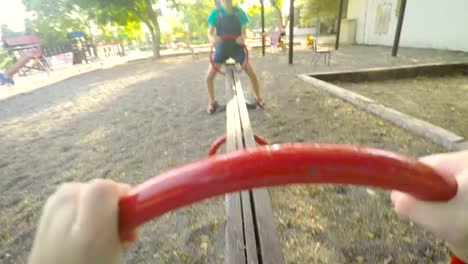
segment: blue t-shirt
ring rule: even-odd
[[[232,12],[236,12],[238,16],[241,23],[241,26],[245,26],[249,21],[249,19],[246,13],[241,9],[237,7],[233,7],[231,11]],[[218,8],[214,8],[211,12],[209,16],[207,21],[210,26],[216,27],[217,24],[219,19],[219,12]],[[221,6],[221,12],[223,15],[227,13],[223,6],[222,8]]]

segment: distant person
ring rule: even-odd
[[[278,45],[280,38],[280,33],[278,27],[271,29],[269,34],[270,40],[270,44],[272,54],[277,52]]]
[[[243,64],[246,59],[246,55],[243,47],[246,37],[246,26],[249,20],[246,14],[241,8],[233,6],[232,0],[221,0],[223,6],[214,8],[208,18],[209,30],[209,39],[212,44],[216,45],[216,49],[213,60],[216,68],[220,68],[225,61],[230,58],[234,59],[238,63]],[[213,81],[217,73],[215,68],[210,65],[206,77],[206,82],[209,98],[209,103],[207,111],[210,114],[214,113],[219,106],[215,98],[214,87]],[[251,81],[252,87],[255,94],[255,100],[257,105],[263,109],[264,103],[261,98],[259,85],[257,77],[251,65],[248,62],[244,69]],[[222,38],[227,35],[232,35],[237,36],[235,40]]]
[[[9,68],[5,73],[0,72],[0,86],[8,86],[15,85],[15,81],[13,79],[10,75],[11,73]]]

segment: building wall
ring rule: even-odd
[[[356,22],[356,34],[355,39],[356,43],[361,44],[365,43],[364,42],[364,31],[365,27],[364,23],[366,15],[365,12],[365,2],[368,0],[349,0],[347,16],[348,19],[354,19]]]
[[[408,0],[406,8],[406,13],[402,31],[401,42],[402,46],[435,48],[440,49],[459,50],[468,52],[468,0]]]
[[[402,33],[399,46],[443,49],[468,51],[468,16],[466,12],[468,11],[468,0],[407,0],[407,3]],[[384,45],[392,46],[398,18],[397,7],[398,0],[349,0],[348,13],[348,18],[357,20],[356,37],[357,44]]]

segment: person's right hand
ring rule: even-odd
[[[393,191],[391,196],[395,211],[399,216],[407,218],[419,224],[435,234],[438,237],[445,240],[449,243],[454,254],[464,261],[468,263],[468,151],[434,155],[422,158],[421,161],[429,165],[442,174],[453,175],[458,183],[458,191],[455,197],[451,200],[447,202],[425,202],[417,199],[409,195],[397,191]]]
[[[126,243],[136,240],[136,233],[130,234],[127,241],[122,241],[118,232],[118,202],[120,197],[124,195],[130,190],[130,186],[108,180],[95,179],[87,183],[79,183],[75,182],[62,185],[48,200],[42,213],[28,263],[33,264],[59,264],[63,263],[72,264],[79,264],[83,263],[92,264],[105,263],[109,264],[120,263],[121,255]]]

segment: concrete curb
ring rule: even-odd
[[[366,111],[374,114],[382,118],[408,130],[424,137],[451,150],[468,149],[468,142],[463,142],[464,138],[445,129],[424,121],[405,114],[391,108],[385,106],[376,101],[351,91],[344,89],[340,87],[318,79],[305,74],[298,75],[298,77],[304,81],[311,84],[315,87],[323,90],[336,96],[341,98]]]
[[[336,75],[352,74],[356,75],[357,74],[367,74],[378,73],[382,72],[387,73],[390,71],[402,71],[406,70],[413,71],[417,69],[426,68],[441,68],[441,67],[445,68],[449,67],[466,66],[468,65],[468,61],[453,61],[448,63],[444,62],[433,63],[435,62],[419,64],[411,65],[389,66],[377,67],[361,69],[351,70],[335,70],[329,71],[308,73],[304,73],[304,75],[311,76],[317,76],[324,77]]]

